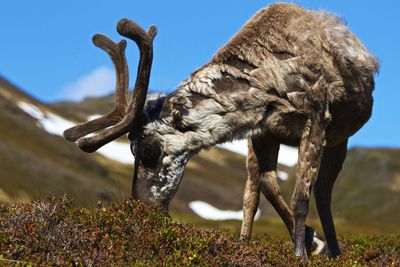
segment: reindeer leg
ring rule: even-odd
[[[325,124],[318,118],[314,117],[307,120],[300,145],[299,150],[299,158],[296,173],[296,182],[294,194],[293,194],[291,203],[295,222],[294,231],[294,235],[295,255],[301,257],[303,262],[307,262],[307,255],[305,251],[305,221],[308,213],[310,192],[318,174],[321,159],[324,147],[325,137]]]
[[[272,171],[270,172],[266,172],[262,178],[261,176],[261,189],[264,195],[274,208],[281,218],[285,224],[292,241],[294,241],[294,220],[291,212],[280,192],[280,188],[277,176],[276,171]],[[305,243],[307,255],[312,254],[316,255],[327,252],[326,245],[325,241],[321,237],[311,226],[305,225]],[[269,162],[272,164],[274,162]]]
[[[260,185],[265,196],[281,217],[285,224],[289,232],[291,239],[293,235],[293,219],[289,208],[281,195],[280,189],[276,173],[278,152],[280,144],[268,136],[263,136],[259,137],[249,138],[248,142],[249,146],[248,158],[247,159],[248,178],[246,185],[243,201],[244,218],[242,223],[241,234],[241,240],[250,240],[252,228],[254,218],[259,202]]]
[[[257,164],[253,168],[257,170],[257,176],[260,181],[261,190],[266,198],[275,209],[282,219],[288,230],[290,236],[292,239],[293,233],[294,223],[292,215],[290,210],[282,196],[281,193],[276,171],[277,167],[277,161],[280,144],[268,135],[254,138],[251,141],[252,147],[252,151],[256,157],[254,164]]]
[[[247,163],[248,177],[246,183],[243,199],[243,219],[241,229],[240,240],[245,241],[250,240],[251,236],[254,219],[259,203],[260,186],[259,171],[257,161],[257,157],[254,152],[252,140],[249,137],[248,142],[248,151]]]
[[[313,190],[320,219],[331,256],[336,257],[340,255],[340,251],[336,235],[334,223],[331,212],[331,196],[334,183],[341,169],[347,153],[347,139],[346,141],[334,147],[328,148],[330,147],[325,148],[323,156],[322,155],[321,165],[318,177]]]
[[[290,238],[293,240],[294,221],[290,210],[281,194],[278,180],[276,172],[277,164],[277,160],[279,149],[279,143],[269,136],[263,136],[248,140],[249,148],[247,163],[248,171],[248,178],[246,185],[243,201],[244,218],[242,224],[241,233],[240,237],[242,241],[246,241],[250,239],[251,235],[254,216],[259,203],[259,192],[261,188],[264,195],[276,210],[287,227]],[[325,242],[315,235],[315,230],[309,226],[305,226],[306,236],[306,241],[307,252],[311,253],[312,246],[317,248],[318,252],[322,252],[325,245]]]

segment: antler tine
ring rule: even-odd
[[[116,80],[116,99],[115,108],[120,112],[121,118],[125,113],[128,101],[127,102],[128,94],[129,78],[128,67],[125,56],[126,42],[125,40],[121,40],[118,44],[115,43],[110,39],[106,36],[101,34],[95,34],[92,39],[94,44],[105,51],[109,54],[116,70],[117,79]]]
[[[92,40],[95,45],[108,53],[114,65],[116,72],[116,97],[115,106],[112,111],[101,117],[91,121],[83,123],[68,129],[64,133],[64,137],[69,141],[73,142],[88,134],[113,125],[117,123],[122,119],[127,107],[128,87],[129,80],[128,69],[125,56],[126,41],[124,39],[118,43],[114,42],[105,35],[97,34],[93,36]]]
[[[140,124],[133,121],[139,122],[141,118],[147,94],[151,70],[153,55],[153,41],[157,33],[157,28],[153,24],[150,28],[147,33],[144,29],[134,22],[128,19],[121,19],[116,27],[119,34],[132,40],[137,44],[140,52],[140,57],[136,80],[133,94],[129,104],[129,109],[128,113],[131,117],[129,122],[132,126],[131,133],[134,137],[140,129]]]
[[[155,26],[151,26],[148,32],[144,31],[141,27],[132,21],[127,19],[121,19],[117,26],[117,30],[121,35],[131,39],[138,45],[140,53],[140,58],[136,81],[133,94],[126,111],[125,117],[115,126],[104,130],[95,136],[91,137],[83,138],[78,141],[78,145],[83,151],[90,152],[96,151],[98,148],[111,141],[130,131],[135,137],[140,130],[142,125],[142,114],[148,89],[153,55],[153,48],[152,44],[156,34],[157,30]]]

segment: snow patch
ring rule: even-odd
[[[277,174],[278,178],[284,181],[286,181],[288,178],[289,177],[288,173],[287,173],[283,171],[279,171],[278,169]]]
[[[220,147],[242,155],[247,156],[248,148],[248,143],[246,139],[242,140],[236,140],[232,142],[229,142],[217,145]]]
[[[108,158],[113,160],[118,161],[124,164],[133,164],[134,162],[134,158],[131,152],[129,144],[115,141],[114,141],[105,145],[96,151],[99,153]]]
[[[241,210],[239,211],[221,210],[205,202],[201,201],[193,201],[189,203],[189,206],[193,211],[195,213],[202,218],[209,220],[243,220],[243,211]],[[255,215],[254,220],[256,220],[260,217],[261,213],[261,212],[258,208],[257,211]]]
[[[298,150],[297,148],[284,145],[280,145],[280,149],[278,157],[278,163],[288,166],[293,166],[297,164],[298,156]],[[239,140],[218,145],[220,147],[231,151],[242,155],[247,156],[248,148],[246,139],[242,140]]]
[[[102,115],[98,114],[92,114],[94,115],[90,115],[87,117],[87,121],[95,120],[96,119],[102,117]]]
[[[31,116],[37,120],[37,126],[43,128],[47,132],[53,135],[63,136],[63,132],[67,129],[76,125],[76,124],[50,112],[43,112],[41,109],[34,105],[23,101],[17,103],[18,107]],[[124,164],[132,164],[134,160],[133,156],[130,151],[130,145],[127,143],[118,142],[114,141],[107,144],[99,149],[97,152],[108,158],[112,160],[118,161]],[[97,115],[91,115],[88,119],[92,120],[94,116],[99,116]]]
[[[17,104],[19,108],[23,110],[24,112],[28,114],[32,117],[38,119],[40,119],[44,117],[44,114],[39,108],[32,104],[24,102],[18,102]]]
[[[36,106],[32,104],[24,102],[18,102],[17,104],[19,108],[20,108],[25,112],[38,121],[37,125],[42,128],[50,134],[62,136],[65,129],[69,128],[74,126],[75,124],[70,121],[63,119],[63,118],[52,113],[45,113],[40,109]]]

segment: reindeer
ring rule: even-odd
[[[306,10],[295,4],[272,4],[256,13],[232,39],[215,54],[209,63],[195,71],[170,95],[152,101],[145,106],[152,61],[152,44],[157,29],[153,25],[147,32],[130,20],[122,19],[117,26],[118,34],[133,40],[139,46],[140,54],[137,78],[132,97],[128,104],[128,69],[125,57],[126,41],[115,43],[103,35],[94,35],[93,43],[107,52],[115,65],[117,75],[116,92],[116,104],[114,110],[102,117],[76,126],[65,131],[64,136],[69,141],[76,141],[80,149],[86,152],[93,152],[107,143],[127,133],[131,143],[131,149],[135,157],[132,196],[137,199],[161,205],[167,209],[180,184],[186,164],[190,157],[202,149],[236,139],[249,137],[248,176],[244,198],[244,223],[242,229],[242,240],[250,237],[252,221],[258,202],[260,188],[285,222],[294,244],[294,253],[306,262],[308,258],[305,248],[305,220],[308,212],[310,192],[314,190],[317,206],[330,254],[337,257],[340,253],[331,212],[331,194],[334,182],[345,158],[348,138],[364,125],[371,115],[374,74],[378,68],[377,61],[339,19],[329,13]],[[276,169],[279,144],[299,146],[299,156],[296,174],[296,182],[290,210],[281,197],[276,177]],[[86,136],[99,130],[97,134]]]

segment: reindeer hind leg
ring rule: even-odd
[[[318,177],[313,190],[320,219],[331,256],[336,257],[340,255],[340,251],[336,235],[334,223],[331,211],[331,196],[334,183],[341,169],[347,153],[347,139],[346,141],[334,147],[325,149],[321,162],[321,165]]]
[[[277,160],[280,144],[271,137],[267,135],[265,136],[253,138],[248,140],[249,146],[249,150],[247,162],[248,174],[248,178],[243,199],[243,205],[244,217],[241,230],[241,240],[250,240],[254,217],[259,203],[259,195],[260,189],[282,219],[286,226],[290,237],[293,241],[294,220],[291,211],[285,201],[281,194],[280,188],[276,172],[277,164]],[[322,237],[316,233],[314,229],[305,225],[305,241],[307,253],[319,254],[325,251],[326,245]]]

